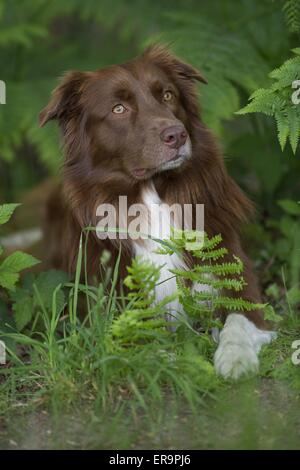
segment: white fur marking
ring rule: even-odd
[[[214,357],[216,372],[226,378],[238,379],[241,375],[258,371],[259,364],[258,355],[262,345],[270,343],[276,336],[276,332],[260,330],[250,321],[244,315],[232,313],[228,316],[223,329],[220,335],[220,342]]]
[[[187,267],[183,260],[175,253],[171,255],[163,255],[154,252],[161,246],[152,239],[147,239],[140,242],[133,242],[134,251],[136,256],[140,256],[151,260],[155,265],[160,266],[162,265],[159,282],[155,290],[157,301],[161,301],[167,296],[173,294],[177,289],[175,276],[169,270],[174,268],[187,269]],[[160,239],[170,239],[170,226],[163,222],[169,219],[169,214],[166,213],[164,217],[163,209],[156,212],[152,210],[151,224],[151,236]],[[161,204],[162,203],[152,183],[148,188],[145,189],[142,195],[142,201],[151,211],[151,206]],[[169,313],[168,318],[174,320],[183,314],[182,308],[177,299],[168,304],[167,309]],[[209,289],[209,286],[203,285],[197,285],[195,288],[199,291]]]

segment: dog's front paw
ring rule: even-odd
[[[250,345],[227,342],[223,344],[221,342],[215,353],[214,360],[215,368],[217,373],[227,379],[237,379],[243,375],[245,375],[258,372],[259,362],[256,352]]]

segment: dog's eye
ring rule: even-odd
[[[163,101],[167,102],[171,100],[173,98],[173,94],[172,91],[168,90],[166,92],[165,90],[163,97]]]
[[[126,112],[127,110],[122,104],[118,104],[113,107],[112,112],[116,114],[122,114]]]

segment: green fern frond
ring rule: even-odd
[[[245,285],[245,282],[242,276],[235,278],[231,278],[217,279],[208,275],[206,272],[202,275],[198,272],[193,269],[189,271],[180,270],[174,271],[176,270],[169,270],[178,276],[178,279],[184,280],[189,280],[195,283],[196,288],[198,284],[202,286],[204,285],[212,287],[214,289],[228,289],[236,291],[242,290]]]
[[[205,245],[203,246],[203,250],[208,251],[213,249],[217,247],[222,241],[222,237],[220,234],[216,235],[209,239],[209,238],[205,233]]]
[[[125,286],[130,289],[128,296],[128,305],[119,317],[115,318],[110,327],[106,346],[111,347],[112,342],[119,347],[133,345],[137,346],[146,342],[155,340],[160,341],[169,334],[169,330],[166,328],[167,324],[165,316],[166,306],[175,298],[177,294],[167,296],[160,302],[155,302],[155,287],[158,282],[161,268],[154,265],[150,261],[137,257],[127,269],[129,274],[124,281]]]
[[[161,266],[155,266],[149,261],[139,257],[133,260],[131,265],[128,269],[128,275],[125,280],[126,287],[130,289],[128,296],[128,305],[119,317],[114,320],[110,327],[109,341],[121,347],[136,346],[151,341],[162,341],[169,333],[165,316],[170,302],[178,299],[184,310],[194,321],[201,323],[201,328],[207,331],[211,328],[220,325],[215,313],[222,309],[236,311],[250,311],[264,307],[259,304],[254,304],[242,298],[231,298],[229,294],[224,296],[224,292],[238,292],[243,290],[245,282],[241,274],[243,270],[243,264],[239,258],[233,256],[234,262],[221,262],[225,253],[223,249],[218,247],[222,240],[221,234],[210,238],[202,233],[203,245],[200,250],[196,242],[194,250],[190,247],[192,255],[199,260],[200,264],[194,265],[192,269],[170,269],[170,276],[176,276],[177,292],[160,302],[155,300],[155,289],[160,277]],[[173,230],[167,245],[163,242],[161,252],[169,255],[175,253],[183,257],[186,251],[186,246],[193,240],[200,236],[198,232]],[[191,282],[193,286],[187,285],[187,280]]]
[[[259,112],[275,118],[278,134],[278,139],[282,150],[284,149],[288,138],[293,151],[295,154],[299,143],[300,129],[300,104],[293,101],[293,95],[295,91],[293,87],[293,83],[300,79],[300,48],[292,50],[296,56],[288,60],[280,67],[272,71],[269,75],[275,82],[269,88],[259,89],[252,94],[249,99],[249,103],[236,114],[241,114],[254,113]]]
[[[232,274],[238,274],[242,273],[244,267],[242,262],[238,257],[234,256],[232,257],[237,261],[235,262],[228,262],[219,264],[211,265],[207,265],[195,266],[195,272],[199,273],[203,273],[208,272],[212,274],[220,276],[224,276]]]
[[[248,93],[253,91],[264,82],[268,71],[266,59],[258,52],[258,48],[251,42],[243,27],[233,29],[231,24],[226,23],[221,13],[209,16],[197,14],[191,9],[179,9],[165,13],[164,33],[153,39],[160,41],[173,44],[174,52],[194,65],[202,71],[208,82],[208,86],[201,88],[200,93],[205,122],[219,135],[223,135],[223,128],[222,121],[232,118],[240,106],[240,95],[237,88],[242,89]],[[198,47],[189,47],[193,43]],[[222,5],[218,9],[222,10]]]
[[[221,247],[221,248],[214,250],[206,252],[207,251],[202,251],[194,252],[193,256],[194,255],[197,258],[201,259],[202,261],[211,260],[216,260],[221,258],[228,254],[228,250],[224,247]]]
[[[233,312],[236,311],[251,311],[261,309],[266,305],[262,304],[256,304],[242,298],[234,298],[223,296],[217,296],[213,298],[213,307],[216,309],[224,308]],[[209,300],[206,293],[198,292],[195,294],[197,301],[201,302]]]
[[[283,10],[285,14],[285,17],[288,28],[291,33],[300,33],[300,4],[299,0],[286,0],[284,6],[283,5]]]

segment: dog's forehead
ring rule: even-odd
[[[123,63],[121,67],[129,72],[129,74],[135,78],[139,82],[143,84],[148,85],[152,83],[157,80],[166,81],[170,78],[164,70],[152,61],[147,60],[143,57],[140,57],[124,64]]]
[[[170,77],[161,69],[155,64],[139,60],[135,60],[124,64],[111,66],[99,70],[91,75],[91,80],[88,89],[105,97],[121,89],[126,89],[134,93],[137,93],[139,89],[148,89],[155,84],[161,84],[162,86],[170,81]]]

